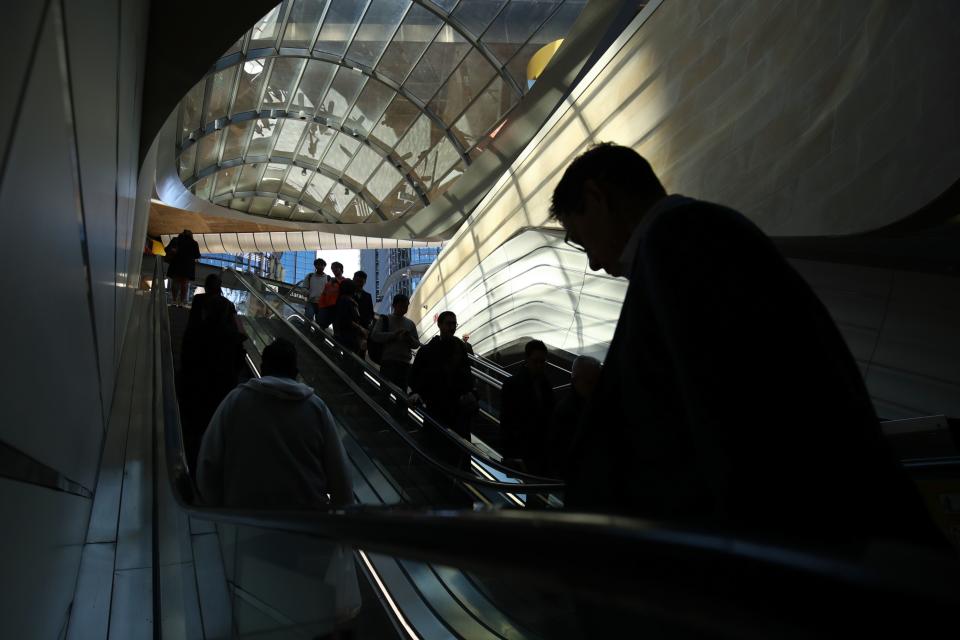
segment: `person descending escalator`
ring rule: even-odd
[[[343,280],[339,286],[340,295],[337,302],[333,325],[335,338],[346,348],[357,355],[361,355],[365,351],[368,332],[366,328],[361,325],[358,303],[354,296],[355,286],[351,280]]]
[[[375,316],[373,302],[371,294],[364,289],[368,277],[365,271],[356,271],[353,277],[355,288],[354,298],[357,300],[361,326],[368,330],[372,327]]]
[[[343,265],[339,262],[332,262],[331,267],[333,275],[326,278],[323,291],[317,301],[316,323],[325,330],[335,321],[337,305],[340,293],[340,285],[346,280],[343,276]]]
[[[315,271],[307,275],[298,285],[302,285],[307,291],[306,295],[307,299],[304,309],[304,315],[307,320],[313,320],[318,314],[318,304],[327,284],[328,276],[323,272],[327,262],[320,258],[316,258],[314,262]]]
[[[211,273],[205,280],[204,293],[195,295],[182,342],[181,369],[181,409],[185,446],[189,466],[193,469],[203,432],[220,402],[238,383],[239,373],[244,364],[244,352],[242,344],[246,337],[241,327],[233,303],[222,296],[220,276]]]
[[[187,291],[189,284],[196,276],[196,263],[200,256],[199,244],[193,239],[192,231],[186,229],[177,236],[171,239],[165,249],[165,260],[169,265],[167,275],[171,281],[172,295],[172,303],[177,306],[183,306],[187,301]]]
[[[547,358],[547,347],[541,340],[530,340],[524,347],[525,359],[523,367],[503,383],[501,394],[500,427],[504,458],[511,460],[514,466],[520,466],[533,473],[541,473],[546,445],[551,430],[550,425],[555,401],[552,386],[545,373]]]
[[[430,416],[442,425],[451,429],[469,441],[472,418],[478,410],[475,382],[470,367],[467,346],[454,335],[457,325],[456,315],[449,310],[439,314],[437,321],[440,334],[418,350],[410,374],[410,386],[414,393],[413,400],[422,399]]]
[[[247,381],[232,391],[218,407],[203,438],[198,463],[198,487],[202,501],[207,506],[248,509],[317,510],[343,507],[354,503],[354,494],[346,455],[338,428],[328,408],[310,386],[297,382],[297,351],[289,341],[279,338],[263,350],[261,364],[263,377]],[[321,596],[311,605],[315,618],[326,621],[326,628],[315,629],[313,633],[331,633],[330,637],[352,637],[348,628],[362,605],[352,551],[331,542],[328,552],[311,557],[306,566],[298,553],[270,554],[270,559],[257,566],[262,573],[275,568],[281,576],[296,575],[298,586],[312,579]],[[275,540],[288,536],[293,546],[301,542],[297,534],[273,532]],[[319,549],[317,542],[312,540],[310,549]]]
[[[555,405],[552,421],[540,472],[546,476],[564,479],[568,478],[572,459],[575,455],[574,447],[579,437],[579,430],[582,425],[581,420],[598,382],[602,368],[599,360],[589,356],[578,356],[572,364],[570,386]]]
[[[377,349],[371,348],[371,358],[377,356],[381,374],[389,381],[397,386],[403,393],[407,392],[409,375],[413,350],[421,347],[416,326],[411,320],[405,317],[409,307],[409,298],[404,294],[396,294],[392,301],[392,313],[382,315],[374,324],[370,339],[372,343],[376,343]]]

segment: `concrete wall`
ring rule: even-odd
[[[96,479],[106,419],[109,414],[132,290],[137,285],[142,238],[133,229],[146,223],[136,219],[137,153],[147,2],[138,0],[68,0],[20,3],[6,17],[9,100],[3,100],[0,134],[0,214],[3,220],[0,247],[5,262],[0,278],[7,300],[2,318],[6,371],[2,394],[4,418],[0,423],[0,441],[92,492]],[[0,530],[0,545],[5,551],[0,600],[0,637],[57,637],[65,625],[91,505],[90,498],[30,483],[29,478],[0,478],[4,526]]]
[[[911,214],[945,190],[960,174],[960,72],[959,3],[942,0],[923,1],[875,0],[857,2],[766,0],[699,2],[653,0],[588,75],[451,240],[414,295],[410,315],[429,336],[434,315],[448,307],[477,313],[473,334],[494,340],[508,335],[481,303],[512,309],[510,324],[543,323],[542,306],[523,304],[527,293],[514,288],[512,304],[499,276],[508,264],[512,278],[522,277],[523,264],[509,265],[512,242],[524,228],[548,226],[549,196],[567,164],[594,142],[613,141],[634,147],[650,161],[669,191],[724,203],[742,211],[771,235],[824,235],[853,233],[877,228]],[[953,404],[929,388],[922,403],[904,376],[882,379],[881,364],[873,362],[868,377],[881,413],[890,416],[952,410]],[[605,349],[603,336],[612,332],[584,319],[604,317],[612,324],[617,316],[571,294],[554,311],[574,314],[563,342],[570,350],[595,353]],[[614,306],[617,298],[600,276],[584,273],[576,278],[584,284],[596,281]],[[926,365],[914,360],[900,364],[917,375]],[[847,327],[848,338],[861,360],[865,358]],[[539,328],[553,335],[564,323]],[[551,299],[567,285],[557,282]],[[887,406],[902,403],[902,414]]]

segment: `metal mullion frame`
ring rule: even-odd
[[[275,56],[265,56],[264,60],[269,62],[269,69],[267,72],[265,64],[265,76],[261,86],[258,91],[256,102],[254,104],[255,110],[259,113],[264,111],[263,99],[269,85],[269,82],[272,77],[273,71],[274,61],[282,57],[282,56],[277,55]],[[273,109],[268,109],[265,111],[273,111]],[[248,58],[252,60],[257,58]]]
[[[312,124],[319,124],[315,120],[309,119],[301,119],[298,117],[291,117],[288,112],[284,119],[287,120],[298,120],[306,123],[306,124],[294,148],[294,151],[291,159],[295,161],[299,154],[300,150],[306,139],[310,128]]]
[[[209,99],[212,92],[212,87],[217,71],[208,73],[204,81],[204,93],[200,111],[199,126],[200,131],[205,131],[206,129],[205,116],[207,109]]]
[[[361,25],[362,25],[368,13],[373,0],[366,0],[366,4],[361,15],[354,28],[346,45],[343,50],[343,54],[339,57],[341,65],[345,65],[346,55],[352,45]]]
[[[280,47],[282,43],[285,31],[294,2],[294,0],[283,0],[283,5],[280,10],[278,24],[278,32],[274,42],[274,48],[279,54]]]
[[[335,0],[327,0],[325,7],[318,21],[316,29],[311,38],[310,43],[307,49],[308,54],[312,53],[321,32],[331,5]]]
[[[286,124],[287,118],[277,118],[277,129],[271,139],[267,154],[268,162],[273,162],[274,152],[280,136]]]
[[[523,93],[522,89],[512,78],[504,66],[498,65],[498,60],[486,46],[481,41],[483,36],[512,2],[512,0],[507,0],[490,21],[484,31],[475,38],[452,15],[460,3],[446,16],[434,7],[418,0],[412,0],[440,18],[451,27],[484,56],[494,69],[498,69],[498,72],[520,97]],[[562,2],[558,4],[558,8],[564,4]]]
[[[295,82],[293,83],[290,95],[287,101],[283,106],[284,110],[289,112],[292,101],[296,94],[306,70],[309,60],[305,60],[303,65],[296,78]]]
[[[320,207],[316,210],[318,214],[322,216],[327,223],[335,224],[338,221],[322,209],[323,199],[330,193],[329,189],[320,199]],[[312,176],[305,185],[297,199],[292,206],[290,218],[287,220],[292,220],[297,208],[301,204],[302,198],[307,186],[309,185],[313,178]],[[314,171],[334,180],[334,185],[329,188],[332,189],[336,187],[339,183],[337,179],[322,171],[319,168]]]

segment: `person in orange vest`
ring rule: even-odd
[[[324,289],[317,302],[317,309],[316,321],[322,328],[327,329],[332,323],[335,317],[336,305],[339,297],[340,285],[345,279],[343,276],[343,266],[340,262],[335,262],[330,266],[334,277],[328,277]]]

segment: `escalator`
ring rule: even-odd
[[[184,459],[174,388],[171,332],[161,290],[154,291],[155,415],[157,490],[173,518],[190,519],[204,637],[321,638],[333,627],[330,607],[343,595],[322,562],[337,548],[355,549],[363,607],[353,627],[357,638],[560,638],[653,635],[769,637],[773,635],[816,636],[825,628],[863,632],[884,629],[888,623],[918,620],[923,624],[953,619],[957,595],[924,572],[930,566],[918,556],[912,574],[882,566],[863,566],[829,554],[627,518],[523,509],[507,496],[555,495],[557,484],[505,470],[470,443],[459,442],[397,402],[397,391],[324,334],[311,332],[252,279],[236,281],[250,338],[249,361],[256,370],[262,347],[277,335],[296,338],[305,380],[311,378],[339,421],[354,466],[359,506],[322,512],[258,512],[206,508],[196,502]],[[438,449],[419,420],[471,456],[467,469],[436,459]],[[161,582],[158,608],[164,621],[177,621],[182,592]],[[477,467],[502,473],[504,481],[490,481]],[[156,544],[168,544],[161,522]]]

